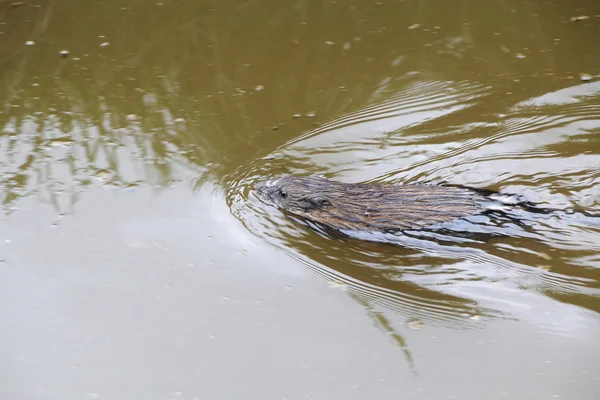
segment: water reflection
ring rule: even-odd
[[[599,228],[581,212],[600,213],[600,88],[597,82],[598,26],[596,17],[572,22],[572,9],[590,9],[587,1],[538,8],[531,2],[431,2],[227,1],[99,2],[53,1],[11,9],[0,4],[2,43],[0,50],[0,191],[3,212],[15,211],[23,197],[36,195],[60,214],[76,213],[76,202],[93,184],[122,191],[144,184],[163,190],[182,176],[181,169],[194,172],[198,191],[207,178],[229,190],[228,202],[233,212],[248,229],[286,251],[327,280],[340,283],[366,307],[396,310],[409,319],[467,329],[495,318],[522,318],[576,336],[588,310],[599,311]],[[507,237],[473,242],[443,242],[438,238],[402,237],[402,247],[320,236],[253,202],[247,192],[251,182],[283,172],[300,173],[318,172],[344,181],[451,183],[517,193],[540,205],[579,212],[542,215],[515,214],[527,227],[511,226]],[[591,82],[580,83],[580,72],[590,73]],[[69,58],[59,57],[61,49],[69,50]],[[551,318],[573,322],[559,326]],[[543,317],[548,309],[555,311],[554,317]]]

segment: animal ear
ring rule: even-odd
[[[326,206],[331,205],[330,201],[326,198],[324,196],[320,196],[316,195],[317,196],[310,196],[306,198],[307,202],[314,208],[321,208]]]

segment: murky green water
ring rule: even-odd
[[[0,313],[0,399],[525,399],[593,399],[600,387],[600,79],[600,5],[595,1],[548,2],[544,1],[227,1],[95,2],[39,0],[0,2]],[[557,212],[546,215],[518,214],[520,223],[505,226],[510,235],[462,242],[404,236],[391,244],[322,235],[258,201],[249,189],[254,182],[283,173],[317,173],[345,182],[454,184],[512,193]]]

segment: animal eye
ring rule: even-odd
[[[279,192],[280,196],[284,198],[287,197],[287,192],[284,190],[280,190]]]

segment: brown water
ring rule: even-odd
[[[595,1],[274,1],[9,1],[0,1],[0,313],[0,399],[235,399],[594,399],[600,391],[600,76],[600,5]],[[252,196],[251,183],[283,173],[320,173],[342,182],[443,183],[499,190],[559,211],[549,214],[518,213],[501,227],[508,236],[459,240],[398,236],[389,243],[330,237],[291,220]]]

